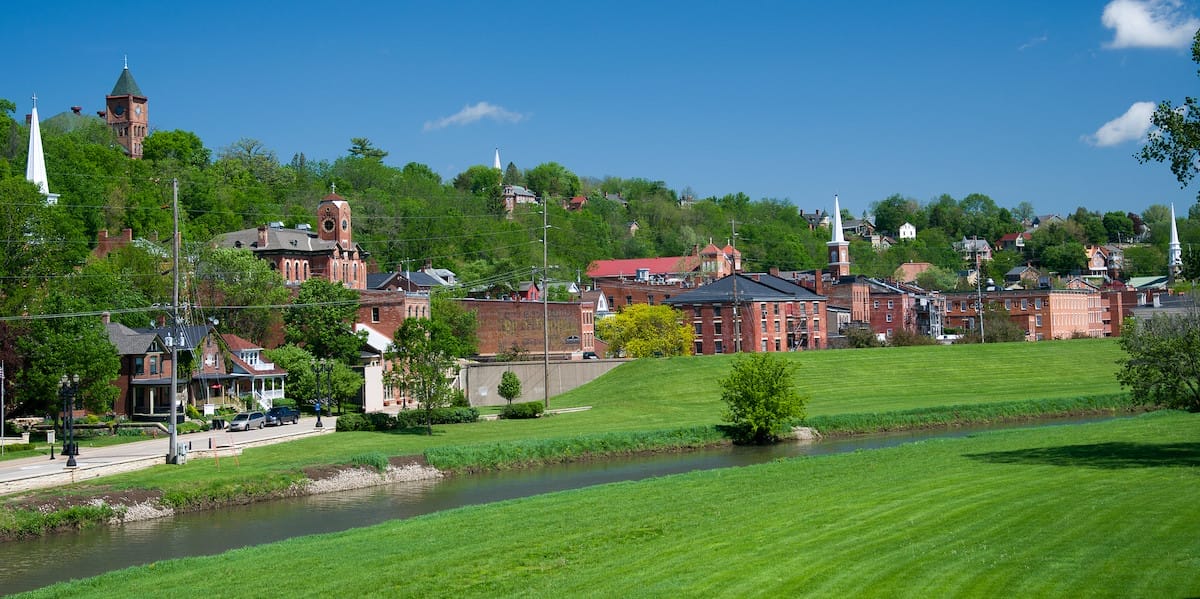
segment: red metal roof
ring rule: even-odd
[[[689,273],[699,269],[700,261],[697,256],[670,257],[631,259],[599,260],[590,263],[587,273],[590,278],[606,277],[635,276],[639,269],[648,269],[651,276],[679,273]]]

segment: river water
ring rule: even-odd
[[[1072,424],[1107,420],[1108,416],[1048,420],[1004,426],[968,427],[875,435],[810,442],[788,442],[765,447],[723,447],[683,453],[656,454],[549,466],[525,470],[487,473],[436,480],[397,484],[239,506],[53,536],[0,544],[0,595],[36,589],[59,581],[87,577],[118,569],[173,558],[216,554],[235,548],[266,543],[298,536],[345,530],[460,507],[620,481],[627,481],[699,470],[752,465],[783,457],[822,455],[888,447],[924,439],[953,437],[1002,428]]]

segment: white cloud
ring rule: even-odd
[[[430,131],[444,128],[453,125],[467,125],[485,119],[489,119],[501,122],[510,122],[515,123],[525,119],[525,115],[509,111],[501,107],[493,105],[487,102],[480,102],[474,105],[466,106],[456,114],[438,119],[434,121],[427,121],[424,125],[424,131]]]
[[[1200,27],[1200,19],[1181,13],[1179,0],[1113,0],[1105,6],[1102,15],[1102,23],[1106,27],[1114,30],[1114,39],[1105,46],[1111,48],[1186,48],[1192,41],[1194,34]]]
[[[1032,39],[1022,44],[1018,47],[1018,51],[1023,51],[1041,44],[1046,42],[1048,39],[1048,35],[1044,34],[1040,36]]]
[[[1121,116],[1109,121],[1100,127],[1093,135],[1085,136],[1085,141],[1099,147],[1106,147],[1115,145],[1128,141],[1145,139],[1151,127],[1151,119],[1156,107],[1155,103],[1143,101],[1132,104],[1128,110]]]

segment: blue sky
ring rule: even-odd
[[[1195,201],[1195,190],[1181,190],[1166,165],[1140,165],[1133,157],[1147,131],[1151,103],[1196,93],[1196,65],[1190,61],[1190,40],[1200,24],[1200,7],[1191,2],[1124,0],[1105,2],[606,2],[344,2],[237,3],[57,2],[14,7],[1,18],[0,49],[11,59],[0,92],[25,114],[36,91],[43,120],[78,104],[89,114],[101,109],[127,54],[131,72],[148,99],[152,129],[194,131],[214,153],[243,137],[259,140],[285,163],[296,153],[329,161],[346,154],[352,137],[366,137],[388,153],[387,164],[425,163],[448,179],[472,164],[491,164],[494,150],[523,169],[556,160],[581,176],[646,177],[703,197],[742,191],[752,197],[788,200],[807,211],[832,208],[833,193],[856,215],[894,192],[925,202],[941,194],[986,193],[1004,207],[1028,201],[1042,214],[1088,209],[1140,212],[1151,203],[1172,204],[1183,214]]]

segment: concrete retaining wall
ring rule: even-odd
[[[498,406],[508,403],[497,392],[504,371],[513,370],[521,382],[522,395],[513,401],[542,401],[546,377],[543,361],[530,362],[515,362],[476,364],[463,368],[459,375],[460,381],[472,406]],[[598,360],[564,361],[550,361],[548,369],[550,398],[589,382],[626,362],[620,359],[602,359]]]

